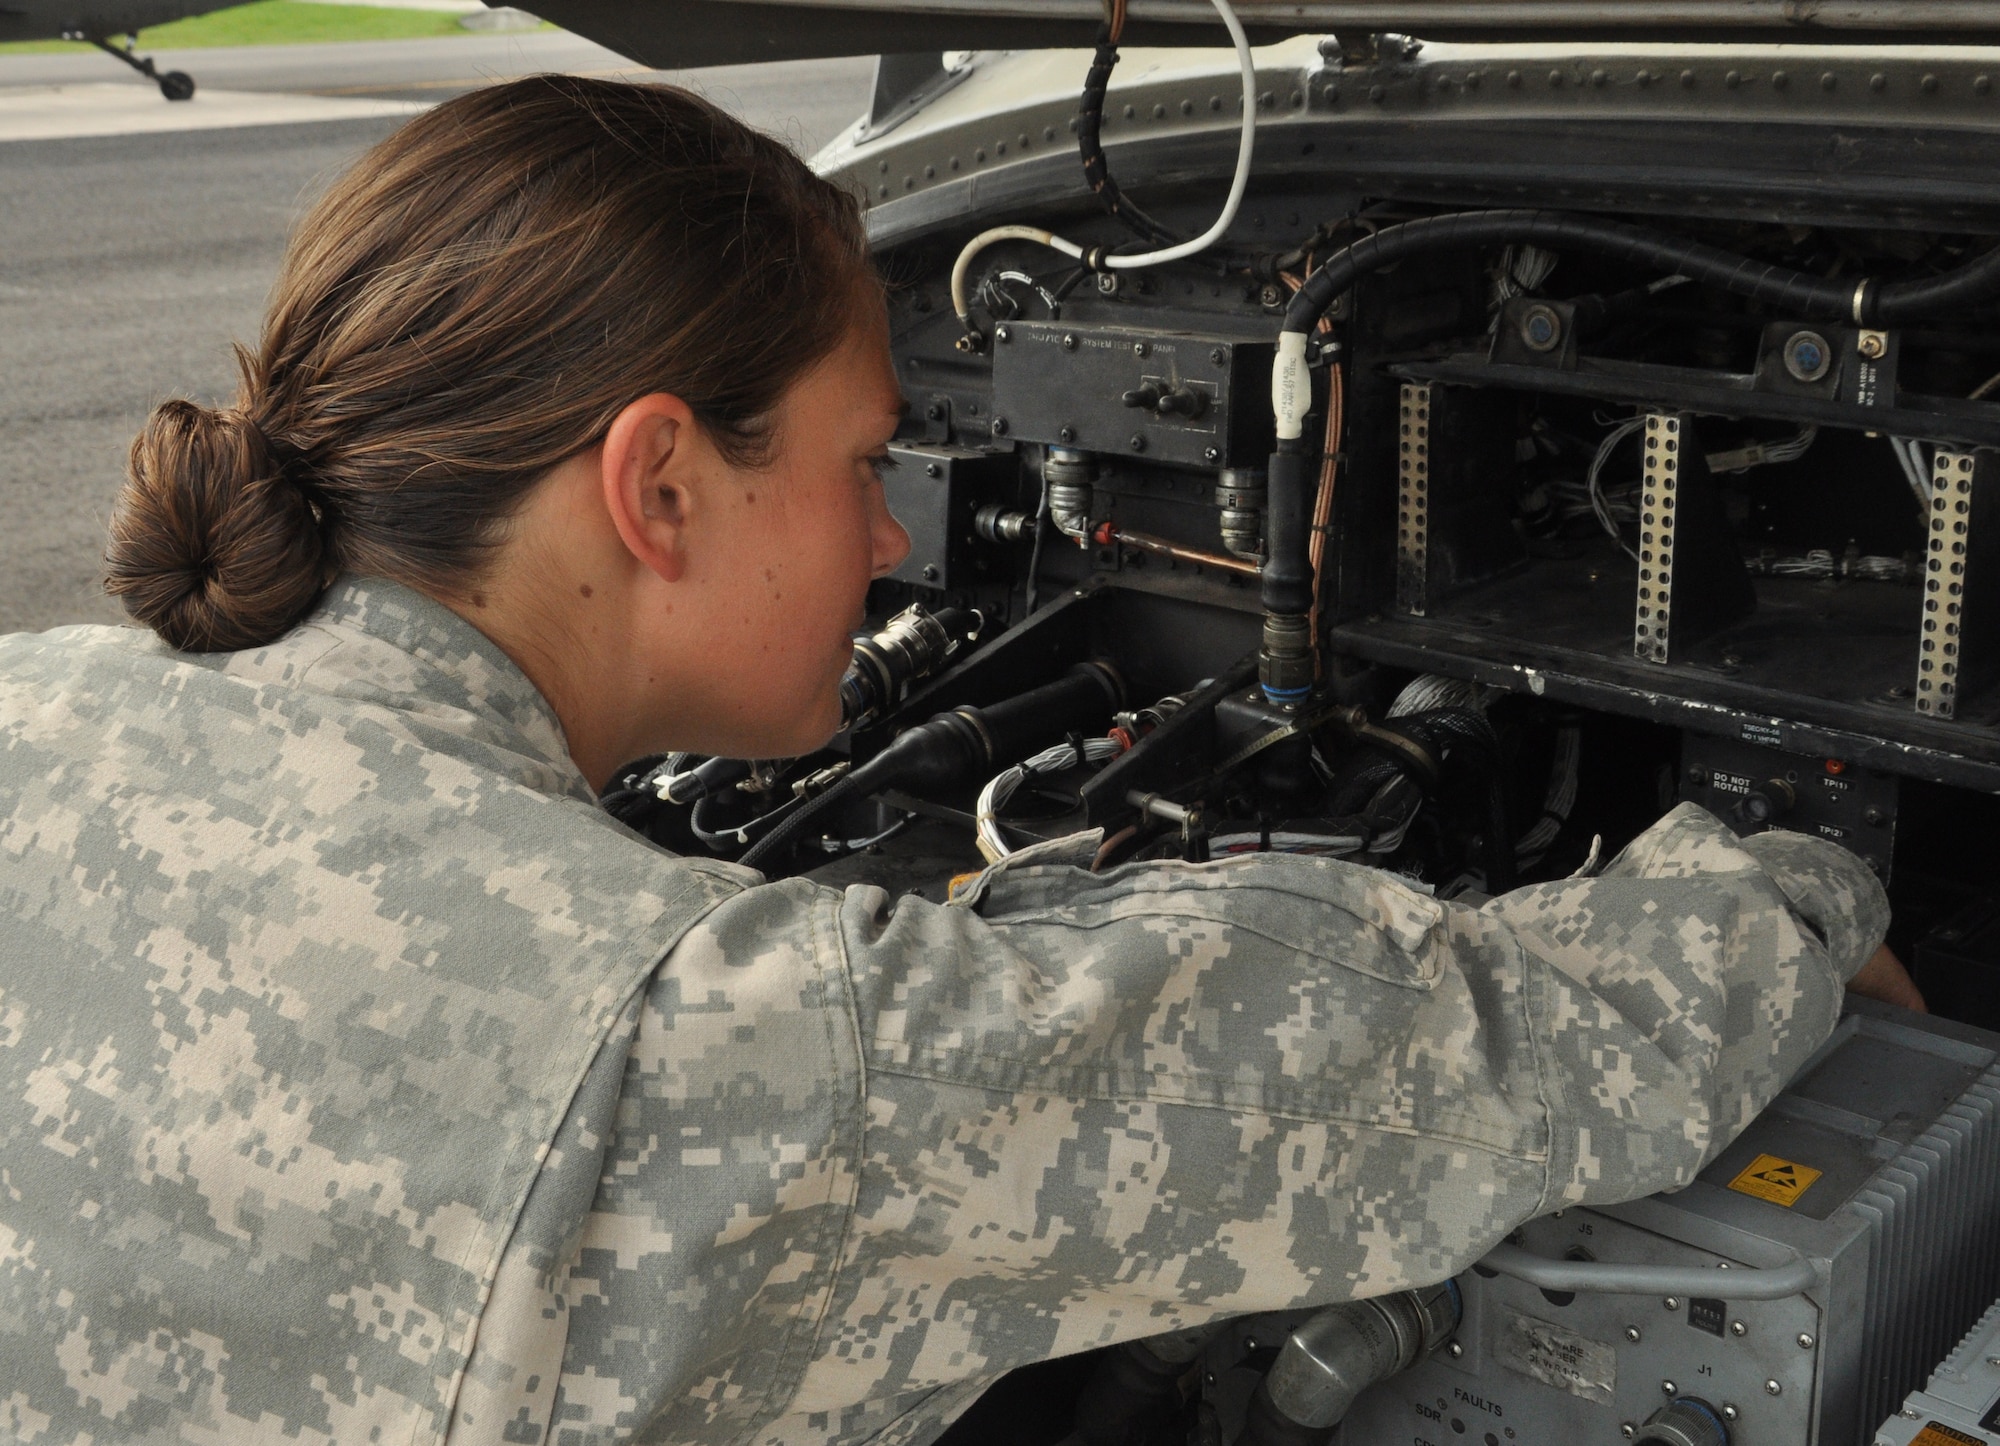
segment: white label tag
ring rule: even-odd
[[[1614,1404],[1617,1356],[1614,1346],[1588,1338],[1568,1329],[1509,1311],[1495,1349],[1496,1358],[1511,1370],[1584,1399],[1606,1405]]]

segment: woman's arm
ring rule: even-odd
[[[1031,864],[994,872],[976,909],[788,881],[725,903],[671,953],[642,1008],[600,1190],[577,1257],[591,1287],[571,1309],[562,1387],[574,1413],[591,1392],[684,1435],[726,1416],[760,1440],[894,1435],[963,1402],[981,1381],[1022,1363],[1226,1315],[1390,1291],[1457,1273],[1524,1219],[1569,1202],[1624,1200],[1685,1182],[1777,1092],[1834,1024],[1844,981],[1876,947],[1887,910],[1871,875],[1835,848],[1801,839],[1777,857],[1687,807],[1651,830],[1600,876],[1518,891],[1478,909],[1442,904],[1381,873],[1322,859],[1263,855],[1198,866],[1132,866],[1104,876]]]

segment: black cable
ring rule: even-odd
[[[1903,324],[2000,294],[2000,246],[1949,273],[1922,279],[1885,283],[1873,278],[1828,280],[1631,224],[1569,213],[1528,209],[1497,209],[1432,216],[1381,229],[1336,252],[1308,278],[1286,308],[1283,326],[1287,332],[1310,333],[1330,304],[1359,278],[1417,253],[1525,242],[1557,249],[1586,251],[1669,275],[1676,274],[1766,303],[1796,316],[1883,326]]]
[[[615,786],[607,790],[599,799],[599,806],[630,828],[643,833],[662,805],[653,786],[655,771],[675,755],[657,754],[644,757],[625,766],[615,778]]]
[[[1039,570],[1043,552],[1043,545],[1048,525],[1049,484],[1044,476],[1034,519],[1034,534],[1026,581],[1024,604],[1024,618],[1033,614],[1039,599]]]
[[[791,845],[803,831],[807,824],[834,805],[852,797],[863,776],[851,771],[823,793],[805,802],[749,848],[736,862],[755,869],[766,859]]]
[[[1077,126],[1079,152],[1087,184],[1108,211],[1150,244],[1171,245],[1182,239],[1126,198],[1110,174],[1101,142],[1100,127],[1109,78],[1120,57],[1109,26],[1100,28],[1097,44],[1079,103]]]

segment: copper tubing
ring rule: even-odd
[[[1335,363],[1329,367],[1327,419],[1321,471],[1313,509],[1309,545],[1309,559],[1313,582],[1313,602],[1308,617],[1314,655],[1315,677],[1322,676],[1319,617],[1324,585],[1322,566],[1330,524],[1341,445],[1344,407],[1344,382],[1342,365]]]
[[[1260,575],[1259,564],[1230,556],[1188,548],[1149,534],[1121,530],[1108,521],[1099,525],[1093,534],[1093,540],[1102,546],[1119,545],[1139,551],[1201,566],[1211,567],[1254,579]]]
[[[1318,626],[1323,589],[1322,565],[1330,523],[1344,418],[1344,379],[1342,366],[1337,362],[1329,366],[1327,417],[1320,478],[1313,508],[1309,537],[1309,563],[1312,577],[1313,601],[1307,618],[1313,654],[1315,679],[1324,675]],[[1302,285],[1301,277],[1285,271],[1279,277],[1294,294]],[[1315,329],[1322,335],[1332,332],[1331,317],[1322,314]],[[1313,258],[1309,253],[1305,259],[1305,270],[1310,273]]]

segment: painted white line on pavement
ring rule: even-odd
[[[168,102],[155,86],[115,82],[0,88],[0,142],[174,132],[414,114],[427,106],[407,101],[200,89],[189,102]]]

